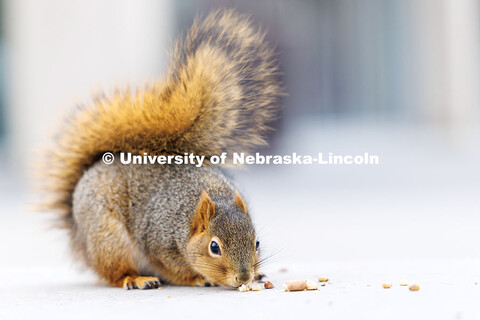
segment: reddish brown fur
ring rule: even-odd
[[[210,220],[215,214],[215,208],[214,203],[204,189],[202,192],[201,198],[199,202],[197,212],[195,216],[191,230],[191,233],[194,234],[199,232],[203,232],[208,226]]]
[[[238,189],[235,194],[235,200],[234,200],[237,205],[241,210],[247,214],[248,214],[247,207],[245,203],[238,192]]]

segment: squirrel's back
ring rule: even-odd
[[[67,120],[57,136],[45,169],[48,176],[48,188],[50,192],[47,207],[61,211],[64,225],[72,227],[72,195],[76,185],[86,169],[99,159],[104,152],[122,152],[158,154],[175,154],[187,152],[206,156],[207,162],[210,156],[224,152],[250,152],[254,148],[265,144],[265,135],[269,129],[268,123],[276,117],[276,111],[282,91],[279,80],[278,67],[273,55],[273,47],[264,39],[264,33],[252,25],[247,17],[236,13],[232,10],[219,10],[210,14],[204,20],[196,20],[183,41],[178,42],[172,54],[168,78],[164,81],[157,81],[135,91],[118,91],[109,97],[96,97],[92,103],[77,107]]]

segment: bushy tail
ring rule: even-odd
[[[173,52],[167,81],[150,84],[135,92],[128,91],[116,92],[110,97],[98,97],[89,105],[78,107],[66,121],[55,141],[55,146],[50,153],[48,174],[50,191],[54,198],[48,206],[52,209],[59,209],[63,214],[66,225],[70,226],[72,193],[83,172],[105,152],[123,152],[159,154],[188,152],[208,157],[225,152],[249,152],[259,146],[266,144],[265,135],[269,129],[268,122],[275,118],[279,98],[282,94],[277,64],[273,57],[273,48],[265,41],[263,33],[252,25],[248,18],[231,10],[221,10],[209,14],[205,19],[195,21],[184,40],[178,42]]]

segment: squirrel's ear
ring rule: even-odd
[[[213,202],[205,190],[203,190],[201,196],[196,213],[194,219],[192,228],[193,232],[201,232],[205,230],[208,226],[209,222],[215,213],[215,207]]]
[[[235,193],[235,202],[240,209],[245,213],[248,215],[247,207],[245,203],[241,197],[238,191],[238,189]]]

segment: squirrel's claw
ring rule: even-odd
[[[134,285],[132,281],[130,281],[130,277],[126,277],[124,281],[123,288],[127,290],[131,290],[134,289]]]

